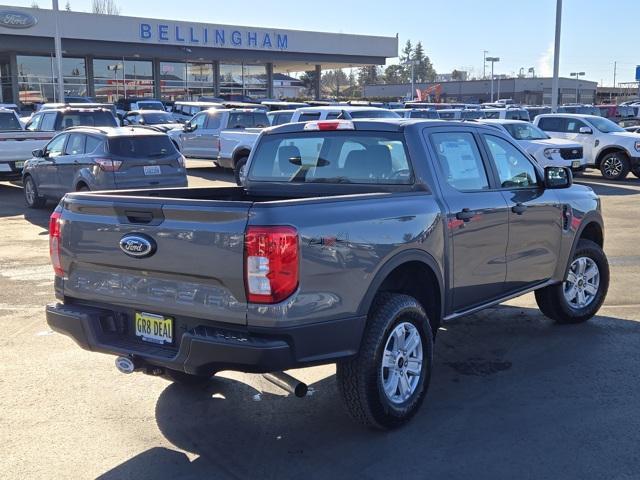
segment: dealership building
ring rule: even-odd
[[[66,96],[91,96],[102,102],[112,102],[121,97],[157,97],[166,101],[233,94],[257,98],[275,98],[284,92],[289,73],[385,63],[386,59],[397,56],[398,42],[397,37],[386,37],[250,27],[60,11],[58,15],[62,47],[62,74]],[[0,6],[0,103],[18,103],[25,107],[38,103],[58,101],[56,89],[57,68],[54,53],[55,13],[51,10]],[[320,95],[319,81],[315,81],[315,95]]]

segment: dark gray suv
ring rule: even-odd
[[[23,172],[23,180],[26,203],[31,208],[42,208],[48,199],[57,201],[70,191],[110,190],[114,189],[184,187],[188,185],[184,159],[166,134],[144,127],[111,128],[107,127],[79,127],[69,129],[57,135],[42,149],[34,150],[32,159],[26,162]]]

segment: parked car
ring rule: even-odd
[[[328,121],[289,124],[265,130],[250,157],[246,187],[183,189],[66,195],[50,219],[50,248],[58,302],[45,307],[49,327],[74,339],[82,348],[118,356],[116,366],[123,373],[138,371],[187,383],[203,383],[221,369],[264,374],[302,395],[305,389],[282,370],[336,362],[338,389],[352,418],[365,425],[388,430],[406,423],[418,410],[427,393],[434,362],[434,341],[441,323],[532,291],[542,312],[558,323],[581,323],[593,317],[606,298],[610,272],[603,248],[604,230],[599,198],[588,186],[573,185],[570,171],[559,167],[540,168],[511,138],[492,127],[473,123],[390,120]]]
[[[278,101],[262,101],[261,104],[268,108],[269,111],[294,110],[297,108],[301,108],[309,105],[306,103],[300,102]]]
[[[533,123],[552,137],[575,141],[582,144],[587,166],[599,169],[604,177],[611,180],[623,180],[630,171],[640,178],[640,135],[626,131],[610,120],[597,116],[573,114],[547,114],[537,116]]]
[[[526,109],[529,115],[530,121],[533,121],[537,115],[543,114],[552,113],[552,111],[551,107],[541,106],[525,106],[524,108]]]
[[[622,121],[631,119],[636,118],[636,112],[632,106],[612,105],[599,105],[596,107],[599,112],[599,115],[603,117],[618,123]]]
[[[213,108],[225,108],[221,103],[198,101],[197,102],[191,101],[175,101],[171,112],[176,120],[182,123],[188,121],[196,114],[204,110],[207,110]]]
[[[0,103],[0,109],[6,109],[15,111],[18,115],[20,114],[20,110],[18,106],[16,104],[12,103]]]
[[[187,157],[195,158],[210,159],[218,166],[236,169],[237,162],[249,154],[243,150],[237,150],[235,156],[220,158],[220,135],[223,130],[231,129],[237,131],[255,128],[260,129],[270,126],[266,111],[262,109],[210,109],[196,114],[191,120],[184,124],[182,130],[174,130],[167,132],[179,150]]]
[[[163,132],[182,127],[182,124],[176,120],[172,114],[164,111],[148,110],[142,110],[138,111],[131,111],[125,114],[122,123],[123,126],[132,125],[141,125],[153,127],[158,130]]]
[[[439,109],[438,113],[441,119],[446,120],[472,120],[481,119],[485,118],[485,110],[481,109]]]
[[[67,192],[140,188],[157,190],[159,188],[188,186],[184,158],[176,149],[166,134],[144,128],[76,127],[57,134],[44,148],[33,151],[33,159],[26,161],[22,176],[27,207],[42,208],[48,200],[59,201]],[[132,207],[130,214],[123,210],[123,215],[137,215],[136,209]]]
[[[34,132],[41,131],[57,132],[70,127],[81,126],[112,127],[117,127],[118,123],[111,111],[103,108],[91,108],[63,107],[63,108],[44,110],[34,113],[25,126],[25,130]]]
[[[268,118],[270,122],[270,125],[274,126],[281,125],[286,123],[290,123],[295,110],[277,110],[275,111],[271,111],[267,113]]]
[[[553,166],[570,168],[574,173],[584,171],[586,164],[582,145],[576,142],[558,138],[552,138],[543,131],[527,121],[519,120],[502,120],[486,119],[479,122],[497,127],[518,142],[542,167]]]
[[[91,97],[85,96],[65,96],[64,98],[64,102],[68,104],[73,103],[87,103],[92,104],[97,103],[95,99]]]
[[[640,125],[637,125],[633,126],[624,128],[625,131],[632,133],[640,133]]]
[[[318,120],[345,119],[383,118],[400,118],[400,115],[391,110],[374,107],[342,105],[332,105],[328,106],[306,107],[297,109],[292,116],[291,122],[302,122]]]
[[[509,107],[507,108],[486,108],[482,110],[484,113],[484,118],[491,119],[499,119],[531,121],[530,120],[529,112],[524,108]]]
[[[136,110],[134,111],[143,110],[165,110],[164,105],[161,100],[145,97],[125,97],[127,98],[122,97],[116,101],[115,105],[117,110],[117,115],[121,118],[129,111]]]
[[[53,110],[61,109],[66,108],[75,108],[86,109],[90,108],[101,109],[108,109],[117,120],[117,112],[115,104],[103,103],[97,103],[79,102],[77,103],[46,103],[41,105],[38,111]]]
[[[440,119],[440,115],[436,109],[409,108],[404,109],[394,109],[393,111],[399,115],[404,118],[410,118],[433,119]]]
[[[20,178],[25,161],[31,157],[31,152],[35,149],[40,148],[46,144],[52,137],[54,133],[29,132],[25,132],[17,114],[15,110],[0,108],[0,180]]]
[[[564,113],[581,114],[590,115],[601,116],[601,112],[599,108],[592,105],[563,105],[558,107],[557,113]],[[546,113],[551,113],[550,111]]]

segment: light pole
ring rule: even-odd
[[[559,64],[560,48],[561,28],[562,6],[562,0],[557,0],[556,9],[555,41],[554,48],[554,61],[552,87],[552,112],[557,114],[559,90]]]
[[[410,60],[404,63],[405,66],[411,66],[411,92],[409,100],[413,100],[413,99],[415,95],[415,65],[419,63],[418,62],[417,60]]]
[[[64,85],[62,69],[62,62],[61,39],[59,20],[59,11],[58,0],[52,0],[55,22],[55,28],[54,45],[56,61],[58,73],[57,83],[58,93],[58,102],[64,103]]]
[[[497,57],[486,57],[486,61],[491,62],[491,102],[495,101],[494,100],[494,63],[499,62],[501,58]]]
[[[535,69],[534,67],[530,67],[528,70],[528,73],[531,73],[531,78],[535,78]]]
[[[576,78],[576,103],[578,103],[579,91],[579,77],[581,76],[585,76],[585,72],[571,72],[570,75],[571,76]]]
[[[490,52],[486,50],[483,50],[483,80],[486,79],[486,60],[487,62],[486,54]]]

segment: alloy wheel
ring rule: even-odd
[[[415,392],[422,374],[424,361],[422,339],[418,330],[412,323],[404,322],[396,326],[388,336],[383,353],[380,372],[383,390],[389,401],[395,404],[400,404],[407,401]]]
[[[579,257],[573,261],[569,269],[566,281],[564,282],[563,291],[565,299],[572,308],[577,309],[585,308],[593,302],[598,293],[600,282],[600,271],[595,261],[588,257]]]

